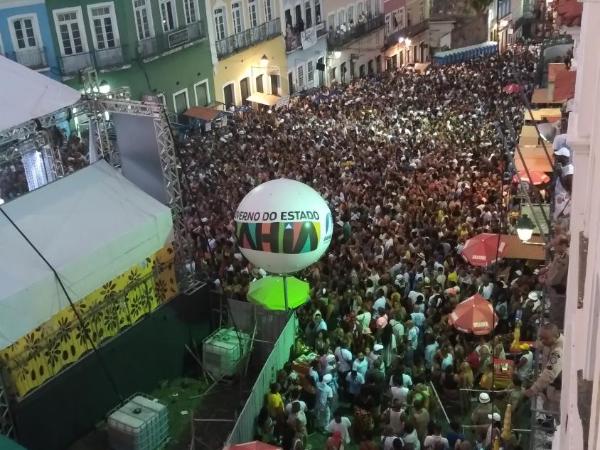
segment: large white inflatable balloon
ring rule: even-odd
[[[277,179],[259,185],[246,195],[236,210],[235,217],[237,243],[243,255],[253,264],[275,274],[294,273],[316,262],[325,252],[331,241],[333,229],[333,220],[328,206],[319,193],[310,187],[298,181],[286,179]]]

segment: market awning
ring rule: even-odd
[[[538,145],[538,141],[539,137],[535,126],[527,125],[528,126],[523,126],[521,132],[519,142],[519,146],[529,146],[533,145],[534,146]]]
[[[553,171],[552,167],[544,150],[543,146],[520,146],[520,150],[528,170],[542,172],[551,172]],[[523,171],[525,170],[523,162],[518,152],[515,152],[514,159],[516,171]],[[547,148],[550,155],[550,160],[553,160],[553,155],[551,152],[551,148]]]
[[[543,108],[539,109],[531,110],[531,116],[528,111],[524,111],[524,118],[525,122],[529,122],[533,121],[538,122],[546,119],[551,122],[555,120],[560,119],[562,114],[560,108]]]
[[[273,106],[277,104],[281,98],[280,96],[262,93],[257,92],[253,94],[246,98],[247,101],[264,105],[269,106]]]
[[[547,68],[548,66],[548,83],[554,83],[556,80],[557,75],[562,72],[568,71],[564,63],[548,63]]]
[[[565,71],[557,74],[555,83],[554,92],[554,97],[555,101],[564,101],[574,97],[575,93],[576,71]]]
[[[197,106],[190,108],[184,112],[184,116],[190,117],[208,122],[211,122],[221,114],[224,112],[213,108]]]
[[[545,248],[543,239],[539,236],[533,236],[528,243],[524,243],[515,235],[510,235],[502,234],[502,240],[506,245],[506,249],[503,255],[503,259],[519,259],[536,260],[541,261],[545,260]]]

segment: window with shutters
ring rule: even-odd
[[[273,15],[272,0],[264,0],[265,18],[265,22],[269,22],[273,19]]]
[[[177,29],[177,22],[175,0],[160,0],[159,3],[160,12],[161,16],[162,28],[164,32],[168,32]]]
[[[64,10],[54,11],[55,21],[60,48],[63,56],[68,56],[87,52],[87,44],[83,35],[84,29],[82,22],[81,8]]]
[[[257,0],[249,0],[248,3],[248,10],[250,23],[250,27],[257,27],[258,25],[258,15]]]
[[[30,16],[26,17],[20,17],[12,20],[12,30],[15,49],[22,50],[37,48],[38,46],[36,35],[36,31],[34,28],[34,16]]]
[[[306,1],[308,2],[305,2],[305,18],[306,16],[305,24],[305,28],[311,28],[313,25],[312,10],[310,1]]]
[[[198,19],[198,8],[196,0],[184,0],[184,12],[186,24],[195,23]]]
[[[243,32],[243,22],[241,4],[237,2],[232,4],[232,15],[233,33],[236,34]]]
[[[147,39],[153,37],[154,32],[153,31],[151,9],[150,0],[133,0],[134,15],[136,24],[136,29],[138,40],[142,40]]]
[[[216,34],[216,39],[221,40],[225,39],[226,35],[226,28],[225,19],[224,8],[216,8],[214,11],[215,30]]]
[[[314,80],[314,68],[313,61],[308,61],[307,66],[307,78],[309,83],[311,83],[311,87]]]
[[[118,46],[118,42],[116,26],[116,18],[114,12],[114,6],[111,2],[110,4],[101,4],[88,6],[88,12],[95,49],[100,50],[114,48]]]
[[[304,87],[304,67],[302,66],[298,66],[297,71],[297,80],[298,88],[301,89]]]

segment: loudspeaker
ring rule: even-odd
[[[316,69],[320,71],[324,71],[325,69],[325,64],[323,63],[317,63],[316,65]]]

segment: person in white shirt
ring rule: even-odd
[[[411,301],[413,305],[415,305],[419,297],[423,298],[423,294],[422,293],[415,290],[411,290],[408,295],[408,297]]]
[[[435,278],[437,284],[443,287],[445,286],[446,279],[446,275],[444,273],[444,268],[443,266],[437,268],[437,274]]]
[[[336,348],[334,353],[338,364],[338,371],[341,376],[340,380],[341,379],[345,379],[345,374],[351,370],[351,365],[353,360],[353,356],[350,350],[341,345]]]
[[[437,446],[440,442],[442,445],[444,450],[449,450],[449,444],[446,438],[441,436],[441,427],[437,424],[433,424],[433,433],[425,438],[423,445],[423,450],[437,450],[438,448]]]
[[[517,365],[517,373],[522,382],[529,381],[533,373],[533,353],[528,348],[522,355]]]
[[[307,420],[305,412],[306,404],[304,404],[304,409],[299,401],[296,401],[291,404],[292,408],[289,414],[288,413],[287,423],[291,426],[295,427],[296,421],[300,421],[304,427],[307,425]]]
[[[332,434],[338,432],[341,434],[342,440],[345,444],[349,444],[351,442],[350,433],[351,421],[346,417],[341,415],[339,411],[334,412],[334,417],[327,427],[327,431]]]
[[[393,402],[398,401],[401,406],[405,406],[407,404],[407,400],[409,392],[408,388],[404,386],[402,381],[398,380],[394,384],[390,389],[390,393]]]

